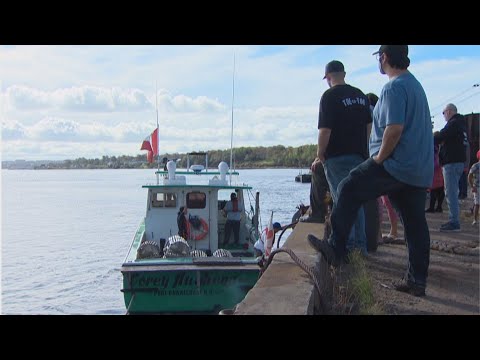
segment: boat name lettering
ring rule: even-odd
[[[158,290],[175,289],[192,287],[197,285],[196,276],[181,272],[177,274],[172,278],[168,276],[142,275],[138,278],[138,287],[148,287],[157,288]],[[208,273],[202,273],[200,280],[200,286],[205,286],[220,285],[225,286],[235,282],[239,279],[239,274],[224,275],[218,274],[212,275]]]
[[[207,273],[203,276],[202,276],[200,280],[201,286],[208,285],[221,285],[225,286],[230,284],[238,280],[239,276],[238,274],[232,275],[221,275],[209,276],[211,275]]]
[[[234,282],[238,279],[238,275],[224,275],[216,274],[213,276],[208,273],[203,273],[200,279],[200,286],[217,285],[222,285],[224,286]],[[185,273],[180,273],[175,276],[173,284],[172,289],[175,289],[179,287],[190,287],[196,285],[196,277]]]
[[[186,273],[178,273],[175,277],[173,284],[172,289],[176,289],[177,287],[186,286],[195,286],[196,282],[194,277],[193,276],[189,276],[188,277]]]
[[[167,290],[155,289],[153,293],[154,296],[195,296],[202,295],[209,296],[222,294],[221,293],[225,290],[221,289],[212,289],[214,288],[202,289],[195,288],[193,289],[171,289]]]
[[[141,287],[146,287],[150,286],[155,287],[161,289],[165,289],[169,287],[169,277],[165,276],[158,277],[154,277],[143,275],[138,280],[138,285]]]

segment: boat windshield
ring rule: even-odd
[[[228,201],[230,200],[230,196],[233,191],[234,193],[234,190],[230,189],[220,189],[218,192],[218,200],[221,201]]]

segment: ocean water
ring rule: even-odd
[[[2,170],[1,297],[1,314],[125,314],[125,308],[121,291],[122,279],[120,268],[131,243],[134,234],[146,210],[146,191],[141,185],[155,182],[154,170],[120,169],[112,170]],[[293,181],[299,169],[257,169],[252,170],[240,170],[239,180],[253,187],[251,198],[253,202],[255,192],[260,191],[260,216],[262,227],[266,226],[272,210],[275,220],[284,225],[289,224],[299,202],[308,204],[310,184],[303,184]],[[288,231],[282,236],[282,243],[288,236]],[[247,199],[246,207],[251,206]]]

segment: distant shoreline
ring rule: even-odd
[[[101,167],[95,168],[71,168],[61,167],[49,168],[45,167],[31,168],[3,168],[2,166],[2,170],[121,170],[125,169],[136,170],[157,170],[157,168],[147,168],[143,167],[133,168],[128,167],[120,168],[105,168]],[[268,169],[289,169],[308,170],[310,167],[301,167],[279,166],[261,166],[257,167],[238,167],[233,170],[247,170]],[[209,170],[215,170],[215,167],[209,167]],[[180,170],[187,170],[185,169],[177,169]]]
[[[37,160],[33,161],[27,160],[2,161],[2,169],[36,169],[40,170],[59,169],[157,169],[159,162],[161,169],[168,160],[175,160],[178,168],[186,168],[193,164],[206,164],[205,156],[201,158],[195,155],[202,155],[206,153],[190,153],[190,161],[187,165],[188,154],[182,153],[165,153],[155,157],[156,162],[148,163],[145,154],[141,154],[134,156],[125,155],[115,156],[102,156],[101,158],[87,159],[83,157],[72,160]],[[286,147],[282,145],[267,147],[242,147],[233,149],[233,168],[238,169],[290,168],[309,168],[316,155],[317,145],[312,144],[295,147]],[[224,161],[228,163],[231,155],[230,150],[213,150],[208,152],[208,169],[215,169],[220,162]]]

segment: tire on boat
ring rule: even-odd
[[[213,254],[212,256],[217,257],[233,257],[230,251],[229,251],[225,249],[217,249]]]
[[[140,246],[137,251],[137,259],[157,258],[160,257],[160,249],[156,242],[152,241],[144,241]]]
[[[178,235],[170,236],[166,243],[164,251],[164,258],[186,257],[190,257],[190,247],[185,239]]]
[[[207,257],[207,254],[202,250],[194,250],[190,252],[190,256],[193,257]]]

